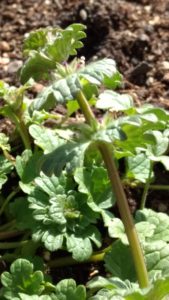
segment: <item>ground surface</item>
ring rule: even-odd
[[[150,102],[164,107],[169,109],[169,0],[115,0],[117,1],[109,0],[66,0],[31,0],[27,1],[21,0],[0,0],[0,78],[10,83],[14,84],[18,82],[16,72],[22,64],[22,45],[25,33],[40,27],[60,25],[64,27],[74,22],[80,22],[86,24],[88,37],[86,41],[86,45],[80,54],[85,56],[87,60],[90,60],[103,57],[110,57],[115,59],[119,69],[124,76],[124,84],[122,90],[131,94],[138,105],[144,102],[148,103]],[[169,211],[169,192],[153,192],[149,193],[148,204],[157,210],[164,211]],[[67,268],[66,277],[74,276],[80,281],[84,281],[84,276],[78,267]],[[157,183],[168,184],[169,175],[159,167],[157,169]],[[92,276],[92,272],[97,273],[97,271],[102,269],[102,265],[92,267],[90,264],[90,267],[84,266],[85,279]],[[128,197],[132,205],[133,201],[140,197],[140,191],[130,191]],[[65,270],[61,270],[56,275],[65,278]]]

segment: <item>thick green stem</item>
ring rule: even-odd
[[[148,275],[146,267],[142,250],[140,244],[132,217],[129,208],[126,196],[124,192],[122,184],[115,164],[110,146],[106,142],[99,142],[98,147],[101,153],[108,172],[109,177],[112,187],[113,192],[116,197],[119,210],[125,229],[131,249],[139,284],[141,288],[146,288],[149,284]],[[89,125],[96,124],[96,128],[98,128],[97,124],[97,120],[96,120],[86,99],[82,92],[79,92],[76,97],[80,107],[85,117],[86,121]]]
[[[138,278],[139,283],[141,288],[143,288],[147,287],[149,283],[147,271],[145,263],[143,254],[138,237],[132,217],[129,208],[126,196],[124,192],[118,172],[113,157],[112,152],[109,145],[105,143],[100,143],[98,147],[101,153],[107,169],[112,186],[112,189],[116,197],[119,210],[125,229],[131,249],[132,254]]]

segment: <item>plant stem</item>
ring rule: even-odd
[[[150,184],[149,189],[156,190],[169,190],[169,185],[151,185]]]
[[[86,98],[82,92],[81,91],[77,93],[76,97],[78,101],[78,103],[84,115],[86,122],[90,125],[95,127],[96,130],[98,126],[98,123],[94,115]]]
[[[0,226],[0,232],[3,231],[8,230],[14,228],[15,224],[16,224],[16,220],[13,220],[5,224]]]
[[[123,189],[121,182],[113,157],[111,149],[109,145],[103,142],[98,144],[99,149],[101,153],[107,169],[112,186],[112,189],[114,193],[117,200],[117,203],[122,220],[125,228],[126,234],[127,235],[133,258],[135,264],[135,268],[137,273],[139,283],[141,288],[143,288],[147,287],[149,283],[148,280],[148,276],[146,267],[143,254],[138,237],[132,217],[129,208],[126,196]]]
[[[0,217],[4,211],[5,208],[12,198],[19,192],[20,188],[18,188],[20,187],[16,188],[16,190],[11,192],[6,199],[2,205],[0,209]]]
[[[26,149],[31,149],[31,144],[28,132],[26,127],[21,117],[15,114],[12,110],[8,108],[8,113],[9,117],[15,124],[18,131],[20,135],[24,145]]]
[[[83,263],[76,260],[75,260],[70,256],[65,256],[67,257],[62,257],[48,262],[48,267],[53,268],[58,267],[69,266]],[[105,255],[111,248],[111,246],[106,248],[101,251],[96,252],[87,260],[83,262],[85,263],[96,262],[103,261]]]
[[[0,240],[1,240],[12,238],[20,235],[24,232],[21,231],[7,231],[3,232],[0,232]]]
[[[133,220],[130,212],[126,196],[123,189],[122,183],[119,176],[113,157],[112,151],[111,150],[110,145],[104,142],[100,142],[98,145],[98,149],[99,149],[102,155],[104,162],[106,166],[109,177],[112,187],[113,192],[115,195],[120,214],[125,228],[126,234],[127,235],[133,258],[138,279],[139,284],[141,288],[146,288],[149,284],[148,275],[145,263],[143,254],[137,234]],[[88,124],[91,125],[94,123],[96,124],[97,122],[89,105],[83,93],[79,92],[76,96],[76,98]],[[97,124],[95,128],[98,128]]]
[[[150,185],[152,170],[153,166],[151,161],[150,164],[150,168],[148,177],[145,185],[144,188],[142,196],[140,205],[140,209],[146,208],[145,207],[146,201],[148,193],[148,192]]]
[[[15,242],[6,242],[0,243],[0,249],[11,249],[21,247],[27,244],[28,242],[28,240],[23,240],[25,241]]]

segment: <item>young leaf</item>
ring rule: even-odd
[[[99,212],[110,207],[115,203],[115,198],[113,194],[112,196],[112,192],[110,184],[106,170],[102,167],[96,167],[96,166],[91,169],[90,170],[85,168],[78,168],[76,169],[74,177],[79,186],[79,188],[78,188],[80,192],[86,194],[88,197],[88,204],[94,211]]]
[[[102,59],[104,60],[97,61],[88,65],[76,72],[70,75],[63,79],[58,80],[50,86],[44,89],[41,94],[37,97],[33,103],[33,110],[39,110],[43,109],[47,110],[51,109],[56,106],[57,103],[65,103],[71,100],[75,100],[78,92],[83,89],[83,78],[93,85],[99,86],[104,83],[105,78],[111,78],[115,75],[117,71],[115,62],[111,59]]]
[[[141,153],[134,156],[131,156],[126,159],[127,170],[126,171],[125,178],[126,178],[132,181],[133,179],[143,183],[147,183],[146,182],[149,177],[150,170],[151,164],[150,159],[144,154],[146,153]]]
[[[1,280],[3,287],[3,294],[6,299],[11,299],[11,300],[15,297],[17,297],[19,293],[23,293],[24,292],[29,295],[34,295],[32,294],[40,295],[44,289],[43,283],[44,277],[41,271],[33,271],[33,265],[28,261],[24,259],[17,259],[17,260],[13,262],[10,268],[10,273],[8,272],[4,272],[1,276]]]
[[[76,55],[76,49],[80,48],[84,45],[81,41],[86,35],[84,31],[86,25],[80,24],[72,24],[63,30],[59,28],[54,28],[40,29],[34,32],[29,34],[24,44],[24,54],[28,56],[28,58],[23,67],[20,74],[21,78],[21,82],[25,83],[28,79],[32,77],[36,80],[47,78],[51,78],[49,72],[57,69],[57,63],[62,63],[67,60],[70,55]]]
[[[59,177],[54,176],[48,177],[41,173],[41,177],[36,178],[34,190],[28,198],[29,204],[29,208],[33,213],[33,218],[35,222],[34,227],[30,226],[33,233],[33,240],[38,241],[42,241],[47,249],[51,251],[54,251],[63,247],[63,242],[65,241],[67,245],[67,250],[73,253],[73,257],[78,260],[83,260],[89,258],[92,252],[92,241],[99,247],[101,246],[101,237],[99,231],[92,224],[96,222],[98,215],[92,211],[86,202],[86,196],[75,191],[75,184],[63,174]]]
[[[121,95],[113,91],[109,90],[105,90],[104,92],[99,95],[98,100],[96,103],[96,107],[100,109],[111,109],[114,111],[124,111],[130,109],[132,106],[133,108],[133,102],[131,96],[126,94]]]
[[[6,180],[7,182],[7,177],[6,175],[10,173],[12,171],[13,167],[13,166],[12,162],[8,161],[3,155],[0,155],[0,190],[2,187],[4,183],[5,185]]]
[[[72,279],[63,279],[65,280],[61,280],[56,286],[55,293],[51,295],[52,300],[86,300],[86,291],[84,286],[83,285],[79,285],[77,286],[75,281]]]

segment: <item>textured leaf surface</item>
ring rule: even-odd
[[[117,72],[115,61],[111,59],[102,59],[104,60],[97,61],[88,65],[76,72],[70,75],[63,79],[60,79],[50,86],[46,88],[42,92],[35,100],[33,104],[33,109],[38,110],[44,109],[46,110],[51,109],[56,106],[57,103],[64,103],[70,100],[75,100],[78,92],[83,89],[83,78],[89,82],[93,85],[100,85],[106,83],[104,82],[106,78],[113,78]]]
[[[86,293],[85,288],[83,285],[79,285],[77,286],[75,281],[72,279],[63,279],[65,280],[61,280],[56,286],[56,289],[55,294],[52,294],[52,300],[86,300]]]
[[[0,189],[1,189],[3,185],[7,180],[7,176],[5,176],[11,172],[13,168],[13,164],[6,159],[3,155],[0,155]]]
[[[108,176],[106,170],[102,167],[93,167],[92,169],[78,168],[75,172],[75,179],[79,186],[79,191],[82,193],[86,194],[88,197],[88,203],[91,208],[95,211],[101,212],[103,210],[101,209],[106,209],[110,207],[115,203],[115,199],[113,195],[112,196],[112,192]]]
[[[41,177],[37,177],[35,180],[35,186],[33,192],[28,196],[29,205],[29,209],[32,213],[34,225],[28,223],[33,233],[33,241],[42,241],[47,249],[51,251],[54,251],[62,248],[65,240],[67,246],[67,250],[73,253],[74,258],[81,261],[89,258],[92,253],[92,242],[96,244],[97,248],[101,246],[101,236],[97,228],[93,225],[98,217],[98,215],[94,212],[91,209],[87,204],[85,195],[75,191],[75,184],[63,174],[59,177],[54,176],[48,177],[41,173]],[[21,218],[20,221],[22,223]]]
[[[149,177],[151,162],[150,164],[150,159],[146,157],[147,156],[143,153],[140,153],[140,154],[133,156],[127,158],[127,168],[125,177],[129,179],[129,180],[133,180],[134,179],[139,181],[145,183]]]
[[[38,296],[43,290],[44,289],[42,284],[44,279],[43,275],[41,271],[33,271],[33,265],[28,261],[24,259],[18,259],[11,265],[10,269],[10,273],[8,272],[4,272],[1,276],[1,281],[3,285],[3,294],[6,298],[7,299],[12,299],[17,296],[19,292],[23,293],[24,292],[29,295],[37,294]]]
[[[57,63],[61,63],[67,60],[70,55],[76,55],[76,49],[81,48],[84,44],[80,41],[86,36],[84,30],[85,26],[81,24],[72,24],[63,30],[59,28],[54,28],[40,29],[30,33],[24,43],[24,53],[28,58],[21,70],[20,77],[21,75],[21,81],[24,83],[31,77],[37,80],[44,78],[49,79],[50,77],[49,72],[57,68]]]
[[[104,92],[100,94],[97,102],[96,103],[96,107],[100,109],[110,109],[110,108],[114,111],[124,111],[132,107],[133,107],[133,102],[131,96],[124,94],[125,95],[121,95],[113,91],[109,90],[105,90]]]

